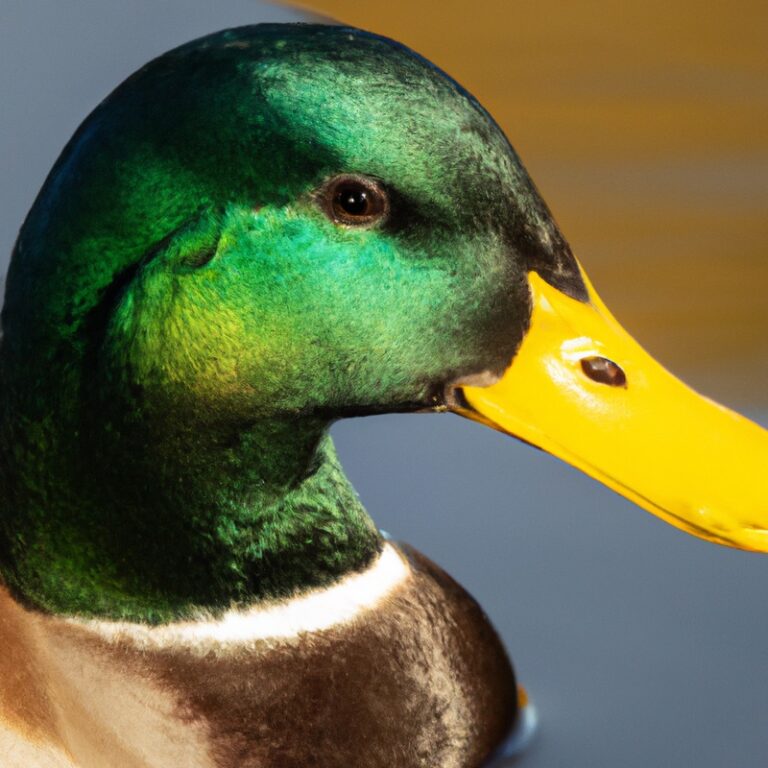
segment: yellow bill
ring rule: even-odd
[[[488,387],[463,386],[460,413],[539,447],[569,463],[673,525],[702,538],[722,544],[762,552],[768,551],[768,432],[747,419],[694,392],[659,365],[618,324],[585,278],[592,302],[585,304],[556,290],[535,273],[529,274],[533,306],[530,329],[509,368],[498,382]]]

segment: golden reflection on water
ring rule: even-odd
[[[601,294],[625,325],[666,364],[704,392],[732,403],[768,404],[768,9],[765,0],[616,2],[609,0],[576,0],[549,4],[534,0],[486,0],[482,3],[394,0],[384,3],[362,3],[357,0],[305,0],[302,5],[340,20],[402,40],[447,70],[478,96],[510,136]]]

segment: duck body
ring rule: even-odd
[[[481,766],[510,732],[518,714],[514,676],[502,644],[477,603],[443,571],[413,549],[389,543],[368,570],[306,596],[211,621],[202,620],[151,627],[127,622],[67,621],[25,611],[5,593],[0,599],[0,632],[3,642],[0,737],[7,768],[104,768],[165,768],[174,764],[195,768],[269,766]]]

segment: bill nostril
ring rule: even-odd
[[[614,362],[606,358],[598,356],[581,358],[581,367],[586,376],[598,383],[604,384],[615,387],[627,387],[627,381],[626,376],[622,368]]]

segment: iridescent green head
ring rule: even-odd
[[[431,393],[452,377],[506,366],[528,320],[526,273],[532,260],[558,268],[566,247],[503,134],[471,97],[435,67],[394,42],[352,29],[322,26],[264,25],[224,32],[184,46],[152,62],[124,83],[88,118],[63,153],[23,229],[11,269],[3,322],[9,353],[22,360],[25,381],[31,366],[60,386],[62,368],[96,362],[102,372],[143,390],[143,397],[161,397],[175,410],[207,403],[253,414],[320,410],[325,413],[431,404]],[[329,180],[352,173],[376,182],[388,204],[383,215],[363,224],[334,222],[324,198]]]
[[[76,582],[93,553],[134,538],[139,549],[150,526],[136,510],[152,508],[155,525],[186,537],[191,524],[178,509],[182,505],[210,523],[214,485],[226,497],[227,515],[237,518],[267,487],[277,499],[313,472],[318,442],[329,421],[348,414],[439,407],[445,386],[460,378],[504,370],[526,331],[530,313],[526,273],[532,269],[574,296],[585,291],[567,247],[504,135],[472,97],[430,63],[392,41],[353,29],[310,25],[263,25],[227,31],[190,43],[155,60],[125,82],[89,116],[61,155],[22,229],[8,278],[1,353],[6,494],[19,510],[6,518],[2,550],[7,580],[24,588],[34,568],[19,565],[29,547],[18,536],[39,536],[41,514],[69,548],[59,580]],[[135,591],[154,566],[145,564],[135,574],[110,576],[122,591]],[[217,601],[260,592],[259,573]],[[53,605],[49,587],[36,586],[33,601]],[[235,477],[246,466],[255,472],[254,487]],[[157,572],[151,588],[162,591],[169,577]],[[205,572],[200,585],[227,579]],[[39,546],[51,547],[52,533]]]

